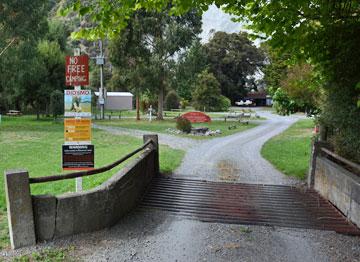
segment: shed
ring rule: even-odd
[[[132,110],[133,108],[133,94],[129,92],[106,92],[105,105],[105,109],[110,110]],[[99,92],[95,92],[95,96],[99,97]]]

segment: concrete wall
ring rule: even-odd
[[[101,185],[91,190],[80,193],[72,193],[58,196],[44,195],[32,197],[34,214],[35,232],[37,241],[50,240],[56,238],[75,234],[99,230],[114,225],[122,217],[137,205],[142,196],[155,173],[155,151],[148,150],[144,153],[133,163],[125,168]]]
[[[360,177],[350,172],[339,165],[322,156],[317,155],[314,171],[314,187],[320,194],[331,202],[355,224],[360,228]]]
[[[144,135],[144,143],[150,140],[153,141],[136,159],[108,180],[96,188],[87,191],[76,193],[70,193],[57,196],[49,195],[30,196],[29,176],[27,172],[22,170],[18,171],[9,171],[5,173],[5,182],[10,234],[12,248],[17,248],[34,244],[39,241],[50,240],[65,236],[94,231],[114,225],[127,213],[135,207],[141,199],[153,177],[159,173],[159,157],[158,140],[157,135]]]

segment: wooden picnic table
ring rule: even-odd
[[[19,111],[15,110],[9,110],[6,114],[6,115],[11,116],[20,116],[23,114]]]

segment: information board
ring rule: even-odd
[[[64,113],[65,117],[91,117],[91,90],[65,90],[64,93]]]
[[[90,170],[94,168],[94,145],[63,145],[62,148],[62,166],[64,170]]]
[[[86,55],[81,55],[79,56],[66,56],[66,69],[65,71],[66,81],[65,81],[67,86],[85,86],[89,85],[89,57]]]
[[[67,118],[69,119],[64,119],[64,134],[65,142],[90,142],[91,140],[91,119],[85,119]]]

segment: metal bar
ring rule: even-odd
[[[61,180],[70,179],[87,176],[93,175],[105,172],[110,170],[122,163],[139,152],[145,149],[148,145],[152,144],[152,140],[150,140],[141,147],[128,154],[120,159],[106,166],[91,170],[78,172],[68,173],[69,174],[50,176],[29,178],[29,183],[31,184],[49,182]]]
[[[360,165],[359,165],[348,160],[327,149],[325,148],[321,148],[321,151],[330,156],[341,162],[342,162],[347,165],[355,169],[360,172]]]
[[[266,185],[240,184],[209,182],[197,180],[165,178],[157,177],[153,181],[147,193],[144,197],[140,205],[140,209],[154,209],[161,210],[208,222],[217,222],[243,224],[266,225],[316,229],[325,230],[333,230],[340,233],[356,235],[360,235],[360,230],[354,225],[349,222],[345,216],[313,190],[307,190],[304,192],[299,188],[288,186]]]

